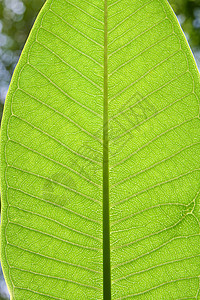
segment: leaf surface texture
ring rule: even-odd
[[[193,56],[175,16],[166,0],[113,0],[102,1],[92,0],[47,0],[36,21],[14,74],[6,102],[1,133],[1,180],[2,202],[1,255],[4,272],[13,299],[19,300],[30,299],[106,299],[199,299],[200,254],[199,171],[199,98],[200,92],[199,75]],[[111,295],[105,289],[105,275],[110,280]],[[109,263],[105,266],[105,257]]]

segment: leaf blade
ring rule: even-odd
[[[104,298],[121,299],[150,297],[156,299],[164,297],[183,298],[198,297],[199,283],[199,166],[199,76],[193,57],[178,23],[167,2],[158,0],[136,2],[131,4],[121,0],[108,2],[108,34],[104,22],[104,3],[59,0],[48,1],[37,20],[14,75],[7,100],[2,133],[2,192],[3,196],[1,253],[5,274],[13,299],[69,299],[74,298],[103,299],[103,227],[102,208],[103,188],[109,184],[110,193],[104,193],[104,201],[109,197],[111,232],[106,231],[111,237],[111,295],[105,291]],[[109,167],[103,163],[105,147],[102,142],[109,133]],[[109,123],[103,119],[103,114],[109,115]],[[102,176],[106,167],[110,174]],[[103,95],[108,85],[108,96]],[[106,46],[108,52],[104,58]],[[102,106],[106,97],[106,106]]]
[[[103,70],[95,51],[101,44],[90,37],[92,31],[84,33],[79,22],[76,26],[68,25],[69,32],[62,35],[63,24],[67,24],[66,12],[73,13],[74,7],[66,6],[62,8],[62,0],[58,5],[52,1],[47,1],[35,25],[14,76],[13,95],[10,91],[10,103],[7,99],[7,112],[4,116],[4,125],[6,129],[3,136],[6,146],[6,174],[7,190],[3,191],[3,199],[9,192],[9,204],[3,203],[3,215],[2,234],[6,239],[3,243],[2,260],[6,260],[9,265],[9,271],[6,275],[12,297],[18,299],[45,298],[60,299],[68,297],[78,297],[87,294],[91,299],[97,297],[101,298],[102,275],[101,268],[102,253],[101,228],[101,170],[101,132],[96,132],[101,124],[101,107],[94,106],[94,101],[85,104],[86,99],[92,99],[101,97],[102,83],[101,77]],[[77,139],[82,142],[69,145],[69,135],[74,136],[73,141]],[[68,38],[73,32],[77,35],[76,39],[69,44]],[[82,86],[83,91],[79,88],[78,95],[74,96],[77,86],[76,81]],[[87,67],[88,61],[97,74],[91,72]],[[53,38],[47,40],[46,29]],[[97,173],[94,181],[91,175],[92,171]],[[88,48],[87,55],[83,55],[84,48]],[[51,21],[56,21],[53,27],[49,26]],[[76,43],[79,37],[81,46]],[[90,123],[86,122],[87,117],[91,119]],[[9,116],[8,106],[12,108]],[[85,3],[86,14],[88,18],[87,7]],[[65,41],[65,48],[61,47]],[[55,129],[59,123],[59,130]],[[81,147],[84,140],[85,147]],[[86,94],[87,89],[91,95]],[[14,130],[18,128],[19,134]],[[58,41],[63,41],[58,46]],[[93,151],[89,151],[89,145]]]
[[[167,1],[139,1],[132,6],[125,5],[125,1],[120,1],[121,9],[113,4],[112,9],[112,25],[110,29],[110,86],[117,85],[117,91],[110,89],[110,125],[112,122],[110,149],[110,160],[111,168],[110,177],[111,185],[110,198],[112,210],[111,216],[112,284],[113,299],[149,299],[196,297],[199,286],[199,221],[197,212],[199,200],[199,169],[198,164],[199,142],[198,134],[199,130],[199,75],[188,45],[176,18],[169,7]],[[118,34],[122,25],[122,35]],[[119,65],[119,56],[121,60]]]

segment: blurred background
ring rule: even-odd
[[[46,0],[0,0],[0,119],[2,115],[4,103],[8,89],[12,74],[18,61],[20,54],[31,28],[38,13],[45,1]],[[169,1],[178,17],[180,23],[183,29],[193,51],[197,64],[200,70],[200,0],[169,0]],[[0,300],[10,299],[3,276],[1,269],[0,271]]]

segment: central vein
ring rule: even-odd
[[[103,296],[104,300],[111,300],[111,283],[110,260],[110,231],[109,210],[109,155],[108,126],[108,55],[107,51],[108,39],[108,23],[107,25],[108,15],[107,0],[104,0],[104,59],[104,101],[103,124]]]

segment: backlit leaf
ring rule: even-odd
[[[166,0],[47,0],[33,28],[14,74],[6,102],[1,133],[1,181],[2,203],[1,258],[6,279],[12,298],[17,300],[74,299],[199,299],[200,257],[199,166],[200,162],[199,99],[200,92],[199,73],[187,42],[175,16]]]

